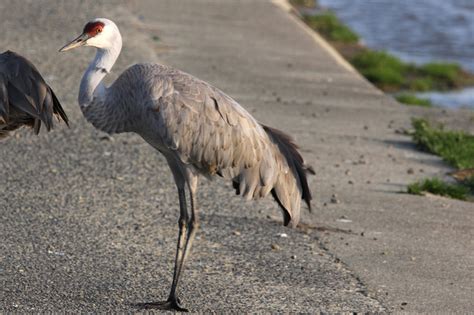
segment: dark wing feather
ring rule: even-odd
[[[1,72],[0,74],[0,124],[4,124],[8,122],[9,109],[9,105],[8,92],[6,84],[7,84],[6,80],[3,74]]]
[[[0,115],[2,119],[0,126],[0,132],[13,130],[23,125],[32,126],[37,134],[43,122],[48,131],[53,127],[53,116],[64,121],[68,126],[68,119],[59,101],[54,93],[33,64],[23,57],[10,51],[0,54]]]
[[[52,89],[50,89],[50,91],[53,101],[53,112],[59,116],[66,124],[69,128],[69,120],[57,97]]]

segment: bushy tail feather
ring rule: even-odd
[[[311,212],[311,201],[312,199],[311,192],[308,185],[306,173],[315,174],[313,168],[304,164],[304,161],[301,155],[298,151],[298,146],[296,145],[291,137],[279,130],[263,125],[262,126],[273,142],[277,145],[287,162],[301,188],[302,197]],[[284,216],[284,222],[285,226],[288,225],[291,220],[291,212],[284,207],[277,192],[274,189],[271,191],[272,195],[283,210]],[[297,218],[292,218],[295,219],[294,225],[297,225]]]

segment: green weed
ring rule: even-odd
[[[462,200],[467,200],[469,193],[469,188],[461,185],[456,184],[452,184],[446,183],[436,177],[431,179],[425,179],[422,181],[416,182],[408,186],[407,191],[408,193],[418,195],[422,195],[425,191],[433,194],[457,199]]]
[[[401,94],[395,97],[398,102],[408,105],[418,106],[427,107],[431,107],[432,105],[431,101],[427,99],[418,98],[418,97],[412,94]]]
[[[425,119],[413,119],[412,124],[415,130],[413,136],[413,141],[422,148],[427,151],[440,156],[450,164],[459,169],[474,168],[474,136],[462,131],[447,131],[440,127],[441,128],[432,127]]]

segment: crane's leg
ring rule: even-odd
[[[179,304],[179,300],[176,295],[176,291],[181,271],[184,265],[184,255],[189,236],[188,228],[189,226],[189,220],[186,201],[185,190],[187,176],[186,170],[171,156],[166,156],[169,165],[172,172],[178,190],[180,213],[178,224],[179,229],[178,238],[175,261],[173,276],[170,292],[167,300],[162,302],[143,303],[139,305],[141,308],[152,309],[150,308],[165,310],[183,311],[185,312],[189,310],[182,308]]]
[[[180,208],[180,216],[178,221],[179,229],[179,233],[176,253],[174,270],[172,283],[168,299],[164,304],[164,305],[168,304],[169,308],[165,309],[174,309],[174,310],[187,312],[188,310],[179,306],[179,301],[176,295],[176,290],[181,272],[184,265],[184,252],[186,245],[186,240],[188,221],[188,215],[185,195],[185,191],[183,187],[178,189]]]
[[[198,177],[189,170],[178,166],[172,159],[168,159],[178,189],[180,209],[180,216],[178,221],[179,227],[179,232],[174,269],[173,279],[168,299],[164,302],[146,303],[139,305],[143,308],[152,308],[164,310],[171,310],[188,312],[188,310],[179,306],[180,302],[176,295],[176,290],[180,276],[184,267],[184,263],[190,252],[192,245],[198,226],[198,218],[196,204],[196,194]],[[187,182],[190,195],[191,211],[191,218],[189,218],[187,208],[185,192],[185,182]],[[184,174],[180,171],[182,170],[186,173]]]
[[[180,214],[178,222],[179,230],[175,262],[172,284],[168,298],[166,301],[158,302],[145,303],[138,305],[142,308],[151,309],[172,310],[185,312],[189,311],[179,305],[179,300],[176,296],[176,290],[184,259],[184,252],[186,245],[187,234],[188,218],[188,214],[186,206],[186,202],[184,186],[178,185],[178,191],[180,207]]]
[[[172,286],[170,292],[167,303],[171,303],[172,309],[180,311],[187,311],[187,309],[181,308],[179,305],[179,300],[176,296],[176,288],[182,271],[184,267],[184,264],[190,252],[195,235],[198,228],[198,217],[196,205],[197,176],[193,175],[188,171],[187,181],[190,195],[191,209],[191,218],[188,220],[186,207],[186,203],[184,189],[178,189],[180,196],[180,206],[184,205],[186,220],[181,221],[181,216],[179,221],[180,229],[180,234],[179,236],[177,253],[175,263],[175,269]],[[185,233],[186,235],[185,241],[184,238]],[[184,239],[184,244],[181,243]],[[178,254],[182,255],[179,258]]]
[[[196,192],[197,191],[198,177],[194,175],[190,175],[192,176],[188,176],[188,185],[190,197],[191,213],[191,217],[189,221],[188,228],[188,233],[186,241],[186,244],[184,252],[183,262],[186,261],[191,249],[194,239],[194,238],[199,226],[199,219],[197,207]]]

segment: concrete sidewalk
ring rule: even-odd
[[[236,99],[259,120],[294,135],[309,163],[318,171],[310,180],[316,199],[313,214],[303,213],[303,228],[292,230],[282,227],[280,211],[271,200],[247,203],[234,196],[229,183],[201,181],[199,197],[203,223],[181,285],[182,302],[193,311],[376,312],[404,310],[413,311],[470,311],[473,307],[473,204],[439,198],[422,198],[399,193],[411,181],[447,171],[438,158],[416,151],[408,138],[395,133],[396,129],[409,126],[411,116],[423,114],[450,116],[455,114],[406,108],[392,101],[335,60],[287,11],[267,1],[143,1],[117,2],[32,2],[27,6],[17,1],[1,1],[0,15],[5,31],[1,38],[2,49],[16,50],[32,60],[53,86],[71,116],[72,126],[36,137],[25,131],[2,143],[0,158],[5,189],[0,192],[0,311],[134,311],[133,304],[164,299],[170,284],[177,227],[177,194],[164,159],[135,135],[103,136],[82,118],[75,100],[81,75],[94,53],[89,49],[58,55],[56,50],[79,33],[87,20],[100,15],[117,21],[124,38],[124,50],[113,70],[116,77],[127,65],[142,61],[161,62],[182,69],[212,83]],[[458,114],[451,120],[468,121]]]

